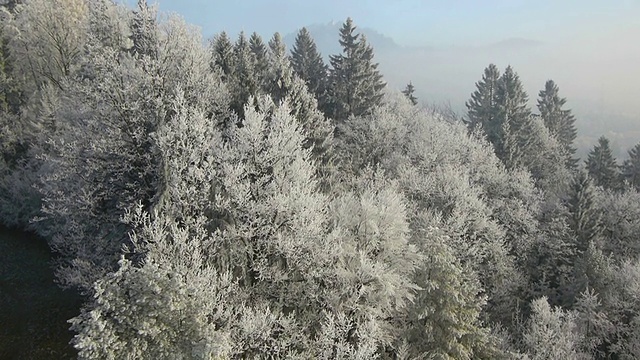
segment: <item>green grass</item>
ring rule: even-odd
[[[55,284],[51,264],[52,256],[44,240],[40,239],[29,233],[0,227],[0,359],[67,359],[76,358],[77,354],[69,343],[73,335],[69,330],[67,320],[77,315],[81,304],[81,298],[71,290],[64,291]]]

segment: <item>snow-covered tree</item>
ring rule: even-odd
[[[532,302],[532,315],[528,322],[527,328],[524,334],[524,344],[530,359],[538,359],[542,360],[551,359],[581,359],[582,355],[579,351],[579,346],[581,339],[576,328],[576,315],[559,308],[553,308],[549,306],[547,299],[543,297]]]

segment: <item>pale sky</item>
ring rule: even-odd
[[[161,11],[176,12],[184,16],[187,21],[200,26],[206,38],[223,30],[235,35],[242,30],[249,32],[256,31],[267,38],[277,31],[284,35],[308,25],[333,21],[342,22],[350,15],[358,26],[372,28],[392,38],[401,45],[419,46],[426,45],[481,45],[516,37],[544,41],[570,38],[587,33],[596,33],[640,25],[640,0],[383,0],[237,0],[157,0]],[[135,5],[136,0],[124,0]],[[151,5],[155,0],[148,0]]]

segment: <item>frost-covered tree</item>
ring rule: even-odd
[[[33,0],[17,5],[7,24],[4,25],[3,30],[8,38],[10,53],[13,59],[14,70],[24,82],[24,91],[30,93],[42,88],[47,83],[62,88],[61,81],[72,73],[80,58],[87,35],[88,6],[84,0],[56,0],[52,1],[38,0]]]
[[[559,88],[552,80],[548,80],[545,84],[545,89],[540,91],[537,106],[544,123],[549,130],[552,136],[556,137],[562,146],[567,156],[567,165],[573,168],[577,167],[577,159],[574,158],[576,150],[573,144],[577,135],[577,131],[575,127],[575,117],[571,114],[571,110],[562,109],[566,103],[566,99],[559,96]]]
[[[569,212],[569,225],[576,237],[576,248],[580,253],[585,252],[591,242],[597,241],[602,230],[600,218],[600,213],[595,202],[595,190],[590,178],[585,172],[581,171],[576,175],[571,187],[567,204]]]
[[[205,117],[224,114],[227,108],[228,97],[217,73],[210,70],[211,56],[202,46],[200,36],[180,20],[171,18],[158,25],[157,57],[133,56],[98,43],[88,49],[91,55],[86,58],[87,65],[94,69],[90,81],[67,82],[68,91],[63,96],[50,98],[53,119],[60,124],[55,137],[48,145],[48,150],[42,157],[45,161],[39,189],[44,197],[44,216],[37,226],[40,233],[50,238],[51,245],[63,255],[60,278],[63,283],[90,289],[93,281],[116,266],[121,246],[127,239],[128,226],[121,222],[122,215],[135,203],[141,202],[148,211],[160,204],[168,180],[164,171],[164,165],[155,136],[165,123],[174,116],[176,99],[203,112]]]
[[[426,257],[416,277],[417,285],[421,288],[406,316],[405,337],[412,355],[420,358],[465,359],[496,357],[488,331],[484,328],[480,319],[481,310],[487,300],[481,294],[481,288],[472,271],[457,258],[454,250],[447,245],[448,240],[444,232],[436,228],[420,231],[420,245]]]
[[[301,79],[305,81],[310,92],[315,96],[319,103],[321,109],[326,102],[327,80],[328,82],[327,74],[328,70],[323,60],[322,56],[318,51],[314,41],[307,29],[303,27],[298,33],[296,37],[295,42],[291,51],[291,63],[294,71]]]
[[[628,159],[625,160],[622,166],[622,175],[623,179],[629,183],[635,190],[640,191],[640,144],[638,144],[628,151]]]
[[[499,81],[496,93],[496,101],[498,105],[497,117],[500,127],[497,131],[497,138],[494,144],[498,157],[501,158],[507,167],[512,167],[525,164],[524,158],[533,151],[531,132],[533,126],[532,122],[531,113],[528,107],[528,97],[525,91],[518,75],[509,65]]]
[[[157,58],[158,39],[157,26],[156,27],[157,9],[154,7],[149,7],[146,0],[138,0],[138,8],[134,12],[131,20],[132,42],[133,42],[132,53],[138,56],[148,56],[152,58]]]
[[[496,144],[501,122],[498,118],[498,109],[497,94],[500,78],[500,73],[496,65],[490,64],[484,71],[481,81],[476,83],[476,89],[471,95],[471,99],[466,102],[466,106],[468,110],[467,118],[468,116],[467,124],[470,131],[475,131],[482,128],[490,143]]]
[[[325,113],[338,121],[343,121],[351,115],[363,115],[371,112],[373,108],[381,103],[383,96],[383,90],[386,85],[378,69],[378,64],[373,62],[373,49],[362,35],[355,32],[356,28],[351,18],[347,18],[340,31],[340,44],[343,49],[342,54],[329,56],[331,62],[328,109]]]
[[[234,46],[234,54],[235,64],[233,72],[233,83],[228,85],[232,95],[231,109],[242,118],[245,105],[251,96],[256,96],[259,85],[259,80],[256,76],[255,63],[249,42],[243,31],[238,36]]]
[[[593,179],[595,185],[606,189],[619,190],[620,186],[619,181],[620,175],[618,166],[609,144],[609,140],[604,136],[601,136],[598,140],[598,144],[595,145],[588,155],[585,165],[590,177]]]
[[[542,360],[551,359],[581,359],[582,355],[579,351],[579,346],[581,339],[576,329],[576,317],[574,313],[568,312],[560,308],[553,308],[549,306],[547,299],[543,297],[532,302],[532,315],[528,322],[527,328],[524,334],[524,344],[530,359],[538,359]]]
[[[410,81],[402,92],[411,102],[413,105],[417,105],[418,103],[417,99],[414,94],[415,90],[415,88],[414,86]]]

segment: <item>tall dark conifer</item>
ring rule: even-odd
[[[232,76],[235,69],[235,56],[234,47],[227,33],[223,31],[215,36],[212,43],[212,48],[214,63],[221,69],[223,76],[223,81],[228,81]]]
[[[638,144],[634,147],[628,151],[629,158],[624,161],[622,168],[622,173],[623,179],[629,183],[633,187],[638,191],[640,191],[640,144]]]
[[[417,105],[418,103],[417,99],[414,94],[415,90],[415,89],[414,85],[410,82],[402,92],[411,102],[413,105]]]
[[[378,69],[378,64],[373,62],[373,50],[364,37],[355,32],[356,28],[349,17],[340,30],[340,44],[343,48],[343,53],[339,55],[331,55],[330,60],[332,68],[330,78],[330,95],[329,114],[338,121],[346,119],[350,115],[363,115],[368,113],[375,107],[380,104],[383,97],[383,90],[386,85]]]
[[[609,141],[605,136],[601,136],[598,140],[598,144],[591,150],[586,161],[586,167],[590,177],[594,180],[595,185],[600,186],[606,189],[616,190],[620,189],[620,175],[618,166],[610,147]]]
[[[497,117],[498,112],[497,91],[500,79],[500,73],[496,65],[490,64],[484,71],[481,81],[476,83],[476,89],[471,95],[471,99],[466,102],[466,106],[468,110],[467,117],[467,124],[470,131],[474,131],[480,128],[484,130],[490,142],[494,144],[497,138],[498,129],[500,129],[500,123]]]
[[[296,37],[295,43],[291,51],[291,62],[294,72],[306,83],[309,90],[317,99],[321,108],[326,102],[326,94],[328,77],[327,74],[327,67],[322,58],[311,35],[306,28],[302,28],[299,32]]]
[[[571,114],[571,110],[567,110],[563,109],[567,99],[559,97],[559,91],[558,87],[552,80],[548,80],[545,85],[545,89],[539,92],[539,98],[537,104],[540,114],[545,125],[553,136],[560,142],[567,156],[567,166],[576,169],[578,160],[574,158],[576,150],[573,144],[577,136],[577,131],[575,127],[575,117]]]

